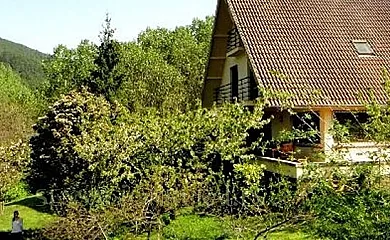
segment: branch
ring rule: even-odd
[[[98,225],[105,239],[108,240],[108,239],[104,231],[99,222],[97,222]]]
[[[303,218],[307,216],[305,216],[299,215],[301,216],[297,216],[289,218],[281,222],[275,224],[261,231],[255,236],[254,240],[256,240],[262,235],[279,227],[293,220],[296,221],[300,218]]]

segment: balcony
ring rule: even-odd
[[[240,102],[251,101],[255,100],[258,96],[258,90],[257,85],[254,79],[255,78],[247,77],[242,79],[238,80],[237,84],[231,84],[233,83],[226,84],[221,86],[215,90],[214,101],[219,105],[225,102],[233,102],[237,101]]]
[[[227,54],[228,57],[231,57],[239,55],[240,53],[244,51],[243,45],[242,45],[237,28],[234,28],[228,32]]]

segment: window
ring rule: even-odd
[[[368,114],[364,112],[335,112],[334,115],[336,125],[336,128],[339,123],[339,129],[335,129],[335,137],[334,135],[336,141],[343,141],[347,140],[354,141],[364,141],[366,137],[366,134],[364,129],[364,125],[368,122],[369,118]]]
[[[374,54],[374,52],[372,48],[368,42],[364,40],[355,40],[351,42],[354,44],[354,45],[359,55],[366,56],[373,56]]]
[[[300,113],[295,114],[297,115],[292,116],[293,130],[296,134],[294,143],[299,146],[309,146],[320,143],[320,122],[319,113],[315,112],[304,112]]]

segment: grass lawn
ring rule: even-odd
[[[296,229],[288,229],[286,230],[285,230],[274,232],[268,235],[267,238],[267,239],[271,239],[275,240],[279,239],[288,240],[310,240],[319,239],[314,237],[300,231]]]
[[[180,216],[169,224],[163,228],[159,238],[156,232],[152,233],[151,240],[163,239],[190,240],[224,240],[247,239],[254,239],[256,232],[252,232],[244,231],[240,233],[232,231],[229,227],[229,220],[225,221],[222,221],[216,218],[208,217],[200,217],[196,215],[187,215],[183,216]],[[318,238],[309,235],[300,230],[298,226],[293,228],[288,228],[268,234],[266,239],[273,240],[314,240]],[[146,233],[145,235],[139,236],[129,235],[113,239],[124,240],[131,239],[144,240],[148,239]],[[257,239],[264,239],[264,235]]]
[[[194,214],[189,213],[179,216],[169,224],[163,228],[160,234],[160,239],[155,231],[150,238],[153,239],[201,240],[208,240],[217,239],[221,240],[248,239],[254,239],[256,233],[246,231],[239,233],[233,230],[228,226],[232,224],[231,219],[220,220],[219,218],[209,217],[201,217]],[[40,206],[41,200],[35,196],[34,196],[6,204],[4,214],[0,216],[0,234],[9,232],[11,227],[11,221],[14,211],[18,210],[24,222],[24,227],[26,230],[31,229],[40,229],[47,226],[58,218],[58,217],[47,212],[46,208]],[[297,227],[273,232],[267,235],[266,239],[275,240],[312,240],[317,239],[303,232]],[[113,239],[147,239],[147,235],[139,236],[132,236],[128,235]],[[248,224],[256,222],[256,218],[248,221]],[[264,239],[263,236],[258,239]]]
[[[56,220],[57,217],[51,214],[47,213],[47,208],[39,206],[43,202],[35,196],[33,196],[6,204],[4,214],[0,216],[0,231],[7,232],[11,230],[11,221],[13,216],[13,212],[18,209],[20,215],[23,219],[24,225],[24,229],[39,229],[44,227]]]

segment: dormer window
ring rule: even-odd
[[[354,45],[359,56],[373,56],[375,55],[373,50],[369,43],[365,40],[355,40],[351,42],[354,44]]]

